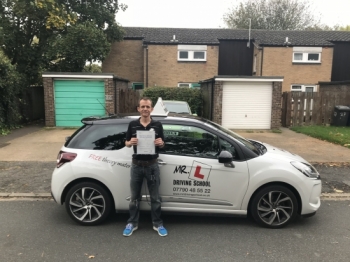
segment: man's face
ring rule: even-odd
[[[137,109],[138,109],[138,111],[142,117],[149,117],[151,112],[153,111],[153,109],[151,101],[147,100],[140,100],[140,103]]]

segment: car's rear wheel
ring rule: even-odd
[[[260,189],[254,196],[251,203],[250,210],[252,216],[257,223],[265,227],[272,228],[281,228],[285,226],[294,220],[297,216],[298,204],[296,197],[293,192],[286,187],[277,185],[272,185]]]
[[[111,210],[111,200],[110,196],[106,190],[101,186],[95,183],[89,182],[82,182],[72,187],[68,192],[65,199],[65,206],[68,213],[73,220],[80,224],[85,225],[96,225],[102,223],[108,216]]]

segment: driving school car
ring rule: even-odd
[[[282,228],[299,216],[313,216],[320,206],[321,184],[320,176],[315,168],[302,157],[264,143],[246,139],[209,120],[191,116],[152,116],[152,118],[162,123],[165,137],[165,147],[160,149],[158,161],[161,183],[159,189],[162,200],[162,211],[189,213],[224,214],[244,216],[250,214],[258,224],[271,228]],[[68,213],[73,220],[83,225],[95,225],[104,221],[111,211],[127,212],[129,208],[130,192],[130,172],[133,149],[125,146],[125,136],[129,122],[136,118],[131,116],[102,118],[87,118],[82,120],[84,125],[69,138],[59,152],[57,160],[57,166],[53,172],[51,188],[53,197],[58,204],[64,204]],[[149,210],[149,194],[144,182],[140,210]]]

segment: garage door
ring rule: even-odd
[[[271,129],[272,86],[272,83],[255,83],[225,82],[223,89],[222,114],[222,125],[227,128],[232,129]]]
[[[54,80],[55,109],[56,126],[69,127],[76,127],[82,125],[81,120],[82,118],[90,116],[101,116],[105,115],[105,92],[104,81],[72,80]]]

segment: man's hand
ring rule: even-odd
[[[125,144],[127,147],[130,147],[135,145],[136,146],[138,142],[138,139],[136,138],[131,138],[131,140],[130,141],[126,141]]]
[[[163,142],[162,138],[159,138],[155,139],[155,140],[154,144],[155,142],[155,146],[157,146],[161,148],[164,146],[164,140]]]

